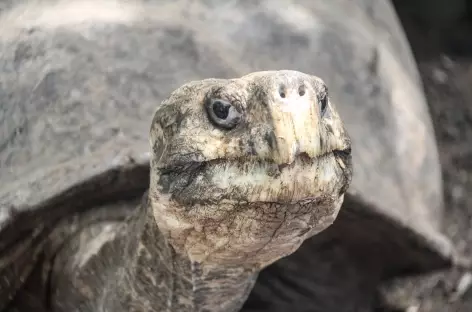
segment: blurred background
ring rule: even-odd
[[[444,230],[460,250],[470,256],[472,245],[472,96],[472,1],[464,0],[453,1],[432,0],[394,0],[394,4],[410,43],[419,68],[435,129],[443,172],[446,205]],[[469,273],[450,271],[399,283],[396,294],[392,296],[391,300],[410,301],[411,311],[472,311],[472,288],[466,287],[470,281]],[[457,298],[457,292],[462,293],[461,299]]]

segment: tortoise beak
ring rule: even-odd
[[[269,108],[273,123],[274,137],[276,143],[271,156],[272,160],[277,164],[291,164],[298,155],[305,154],[312,159],[323,154],[321,147],[320,112],[316,98],[316,96],[310,96],[307,94],[303,97],[299,95],[297,90],[285,90],[284,98],[275,96],[275,99],[269,104]]]

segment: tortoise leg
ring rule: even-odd
[[[52,248],[53,257],[49,264],[50,268],[48,283],[48,297],[49,305],[53,311],[72,311],[91,312],[105,310],[115,311],[114,305],[121,303],[116,299],[123,287],[126,283],[122,281],[123,269],[130,266],[133,258],[128,252],[128,248],[135,250],[141,232],[136,228],[142,224],[138,222],[140,214],[138,208],[141,198],[139,197],[131,200],[113,202],[107,205],[99,206],[84,214],[80,214],[73,224],[66,224],[62,227],[67,231],[72,228],[77,229],[72,233],[68,233],[65,240],[63,232],[57,232],[53,241],[63,241],[59,248]]]
[[[141,200],[140,196],[135,199],[88,207],[89,212],[71,214],[68,219],[61,220],[49,234],[47,240],[42,245],[42,251],[33,269],[4,311],[11,312],[88,311],[92,312],[100,310],[100,304],[107,285],[113,282],[119,268],[125,265],[125,261],[131,259],[125,253],[125,247],[129,237],[136,231],[125,222],[126,218],[131,215]],[[102,258],[96,257],[102,254],[106,255]]]

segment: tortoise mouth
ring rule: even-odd
[[[277,165],[273,160],[267,159],[261,159],[255,156],[250,155],[243,157],[232,158],[228,159],[222,158],[218,158],[201,161],[197,161],[181,162],[159,168],[161,174],[177,173],[193,171],[199,169],[204,169],[213,165],[220,165],[226,163],[237,163],[242,165],[246,163],[251,163],[266,164],[267,166],[276,167],[280,171],[294,167],[296,163],[301,162],[307,164],[326,158],[333,156],[345,160],[349,160],[351,157],[351,147],[343,150],[334,150],[311,158],[306,152],[301,152],[295,156],[295,162],[280,164]]]
[[[200,161],[185,161],[179,162],[163,167],[158,168],[162,174],[182,172],[187,172],[193,169],[203,169],[208,166],[231,162],[241,164],[253,162],[261,164],[266,163],[266,164],[278,167],[279,171],[293,167],[296,162],[280,164],[278,166],[272,159],[262,159],[257,156],[247,155],[228,159],[224,158],[217,158]],[[311,157],[305,152],[300,153],[295,156],[295,160],[301,161],[304,163],[308,163],[332,156],[341,159],[346,162],[349,162],[351,158],[351,147],[343,149],[339,149],[331,151],[312,157]]]
[[[325,158],[331,156],[329,155],[334,155],[335,158],[341,159],[346,163],[348,163],[351,158],[351,148],[349,147],[345,149],[334,150],[314,157],[310,157],[306,152],[302,152],[298,154],[295,158],[295,159],[300,160],[305,163],[312,162],[315,160]],[[293,163],[289,164],[282,164],[278,165],[279,169],[279,170],[283,170],[285,168],[290,167]]]
[[[350,149],[333,151],[312,157],[305,153],[298,154],[292,163],[279,165],[273,161],[260,159],[253,157],[245,157],[230,159],[215,159],[199,162],[191,162],[177,166],[171,166],[159,169],[161,175],[157,180],[160,186],[160,192],[171,194],[173,199],[185,205],[192,205],[196,204],[205,205],[214,204],[222,202],[231,203],[267,202],[292,203],[326,197],[336,198],[343,195],[349,186],[352,174],[350,156]]]
[[[351,147],[348,147],[348,148],[340,150],[334,150],[333,153],[336,157],[346,158],[350,158],[351,156]]]

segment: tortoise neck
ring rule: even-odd
[[[204,265],[191,261],[187,256],[178,254],[161,233],[152,214],[150,206],[146,204],[144,226],[136,256],[135,276],[136,290],[140,290],[144,297],[152,296],[152,307],[157,311],[176,311],[185,312],[190,311],[194,312],[201,311],[239,311],[253,287],[258,273],[241,267],[225,267],[217,265]],[[156,302],[162,303],[161,307],[154,306]]]

